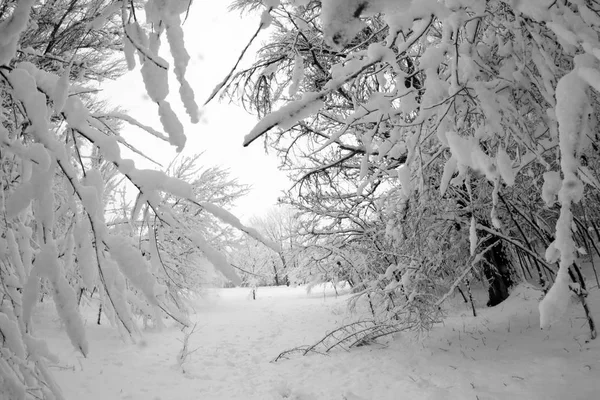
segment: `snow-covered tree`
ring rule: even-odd
[[[356,229],[356,215],[372,226],[379,218],[385,222],[384,233],[397,242],[391,252],[398,254],[407,249],[420,259],[416,266],[429,279],[435,278],[437,258],[446,256],[442,239],[456,234],[463,247],[449,246],[453,254],[444,261],[457,260],[443,284],[451,291],[460,283],[492,264],[485,277],[496,281],[496,291],[533,271],[543,291],[554,281],[540,306],[541,326],[547,328],[565,309],[572,292],[578,296],[588,316],[593,337],[597,334],[585,300],[585,282],[577,265],[578,247],[594,251],[594,237],[579,226],[598,226],[599,216],[595,199],[599,189],[598,151],[600,10],[595,2],[586,0],[538,0],[514,2],[499,0],[370,0],[325,0],[321,1],[282,1],[270,11],[272,35],[251,67],[237,71],[230,80],[227,92],[264,117],[244,139],[247,146],[261,137],[281,155],[283,165],[296,176],[296,191],[291,200],[332,220],[338,230]],[[406,239],[397,235],[406,217],[414,221]],[[339,207],[322,207],[327,202],[354,204],[341,214]],[[241,8],[256,7],[259,2],[250,0],[235,3]],[[423,215],[438,220],[435,224],[417,224]],[[434,307],[447,296],[439,292]],[[407,245],[418,239],[417,247]]]
[[[145,202],[139,193],[135,201],[131,201],[126,195],[122,195],[114,205],[109,220],[109,228],[138,242],[137,246],[145,257],[149,259],[154,274],[160,283],[166,286],[169,297],[175,301],[179,308],[185,309],[180,295],[198,291],[208,284],[213,284],[214,274],[202,251],[192,244],[189,238],[164,223]],[[201,166],[201,153],[191,157],[177,156],[165,171],[169,177],[179,179],[191,185],[195,198],[199,202],[207,202],[225,209],[231,208],[235,201],[247,193],[248,188],[229,177],[229,172],[221,167],[205,168]],[[240,239],[236,231],[203,208],[168,193],[163,193],[160,197],[160,204],[169,208],[179,221],[190,231],[202,234],[213,248],[222,253],[230,255]],[[126,194],[126,188],[131,189],[125,182],[121,192]]]
[[[297,256],[303,244],[299,235],[299,223],[296,210],[288,206],[281,204],[267,210],[264,214],[253,216],[247,224],[255,229],[279,248],[276,252],[263,244],[249,237],[242,237],[234,252],[235,264],[246,272],[241,274],[242,278],[247,284],[276,285],[296,283],[294,278],[302,267],[301,259]]]
[[[199,108],[185,76],[190,57],[185,49],[181,22],[190,5],[189,0],[133,1],[71,0],[44,1],[34,0],[1,0],[0,6],[0,163],[2,170],[0,198],[0,397],[14,399],[63,398],[44,362],[55,358],[42,339],[36,336],[31,317],[42,290],[50,293],[72,345],[86,357],[88,348],[83,321],[78,310],[76,289],[81,284],[88,289],[98,288],[105,314],[124,335],[134,335],[138,330],[130,308],[140,306],[158,322],[166,315],[184,325],[188,322],[155,274],[154,259],[143,255],[136,240],[107,223],[105,208],[111,200],[110,192],[120,180],[127,180],[140,194],[130,219],[135,220],[142,207],[146,218],[151,215],[162,228],[182,237],[233,283],[240,283],[239,277],[207,232],[194,230],[177,210],[174,197],[262,241],[259,233],[242,225],[240,221],[220,206],[218,199],[199,197],[192,184],[160,171],[139,169],[131,159],[122,158],[122,145],[141,154],[118,133],[119,122],[140,126],[149,136],[181,149],[186,145],[183,126],[169,104],[169,71],[173,71],[178,84],[179,97],[192,123],[199,122]],[[138,64],[149,96],[156,105],[164,133],[119,112],[107,112],[95,102],[96,81],[117,76],[124,71],[123,57],[129,70]],[[167,61],[158,54],[164,41],[173,61]],[[131,289],[140,294],[141,303],[132,304]]]
[[[291,270],[295,269],[295,261],[294,253],[299,244],[298,239],[298,221],[296,217],[296,210],[290,207],[283,205],[279,205],[270,209],[263,215],[253,217],[248,224],[256,229],[267,238],[278,245],[280,251],[277,253],[278,261],[272,261],[274,285],[289,284],[289,279],[288,275]]]
[[[269,249],[261,243],[251,238],[246,237],[242,237],[234,247],[231,252],[231,259],[232,265],[237,268],[243,285],[248,287],[267,286],[275,284],[275,272],[281,270],[281,260],[278,254]]]

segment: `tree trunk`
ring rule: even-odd
[[[283,252],[279,253],[278,253],[280,258],[282,262],[282,268],[283,280],[283,284],[286,284],[286,286],[289,286],[289,281],[287,273],[288,270],[286,260],[284,254],[283,256]]]
[[[465,278],[465,284],[467,289],[469,300],[471,304],[473,316],[476,317],[477,317],[476,309],[475,307],[471,289],[469,278],[467,278],[469,277]]]
[[[276,286],[279,286],[279,280],[277,268],[276,264],[273,260],[272,262],[274,273],[274,281]]]
[[[481,248],[486,248],[496,242],[496,245],[484,255],[483,271],[488,283],[488,299],[487,306],[492,307],[499,304],[506,299],[510,295],[508,290],[513,284],[509,264],[509,260],[504,249],[503,243],[501,239],[497,237],[492,237],[482,243]],[[490,224],[486,220],[475,217],[476,222],[489,228]],[[456,203],[462,208],[466,208],[467,204],[466,199],[459,198]],[[470,211],[466,213],[469,220],[474,215]]]
[[[484,274],[488,282],[488,298],[487,306],[492,307],[499,304],[509,296],[509,289],[513,284],[511,273],[509,266],[509,262],[504,250],[503,242],[497,238],[493,238],[489,240],[497,240],[497,244],[485,255]],[[484,247],[490,245],[484,243]]]

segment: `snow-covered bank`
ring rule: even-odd
[[[575,312],[549,331],[539,330],[538,291],[522,286],[514,291],[510,299],[495,308],[479,310],[480,315],[474,319],[466,306],[457,304],[443,326],[439,326],[421,343],[399,335],[392,341],[325,356],[314,355],[293,358],[275,363],[270,362],[280,351],[319,340],[325,332],[356,318],[346,313],[347,295],[335,297],[332,291],[313,290],[308,296],[304,288],[259,288],[256,302],[250,299],[248,289],[226,289],[210,293],[207,300],[198,302],[193,320],[197,323],[196,333],[191,336],[189,347],[193,351],[181,369],[176,362],[184,333],[173,327],[161,332],[145,331],[144,339],[135,344],[124,344],[110,327],[95,325],[93,310],[88,314],[87,327],[91,350],[87,360],[73,352],[66,337],[50,319],[38,312],[39,332],[49,337],[50,344],[61,357],[61,367],[52,367],[68,399],[148,399],[157,400],[216,399],[264,399],[347,400],[368,399],[593,399],[600,386],[600,341],[586,343],[588,333],[585,320],[581,319],[580,306],[572,304]],[[592,310],[600,310],[600,292],[596,289],[590,295]]]

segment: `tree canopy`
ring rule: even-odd
[[[141,314],[160,326],[165,317],[187,326],[186,308],[180,297],[201,280],[191,258],[202,257],[234,284],[241,281],[226,256],[234,236],[226,224],[278,249],[255,230],[246,227],[226,209],[247,190],[218,168],[200,170],[196,158],[180,160],[164,171],[136,168],[134,161],[121,156],[121,145],[144,157],[151,158],[127,142],[120,132],[123,123],[132,124],[151,136],[181,150],[185,144],[184,128],[167,99],[169,72],[172,68],[179,87],[179,97],[192,124],[199,121],[199,108],[185,76],[190,58],[185,48],[181,23],[190,5],[190,1],[118,1],[86,0],[20,1],[0,0],[0,144],[1,185],[0,220],[0,394],[12,399],[63,398],[44,361],[55,359],[42,340],[36,337],[31,317],[37,302],[45,296],[51,297],[73,345],[84,357],[88,355],[88,343],[78,305],[83,293],[99,293],[103,313],[125,337],[139,332],[136,316]],[[95,96],[100,80],[115,78],[138,65],[162,125],[162,132],[100,102]],[[136,202],[128,208],[126,196],[117,198],[125,180],[138,194]],[[164,40],[173,59],[169,62],[158,54]]]
[[[585,282],[578,268],[578,256],[598,252],[598,153],[600,9],[593,1],[435,1],[359,1],[325,0],[321,1],[280,1],[271,12],[271,34],[252,66],[234,73],[224,92],[263,118],[245,137],[245,146],[261,138],[276,152],[296,183],[285,200],[304,211],[309,233],[348,251],[371,255],[363,268],[367,293],[379,292],[384,300],[413,293],[433,311],[466,278],[482,273],[490,288],[490,305],[502,300],[515,280],[535,280],[546,295],[540,306],[542,328],[548,327],[565,309],[571,293],[577,294],[587,312]],[[395,283],[403,276],[419,276],[422,284],[411,288]],[[236,8],[256,8],[257,1],[237,1]],[[590,315],[591,336],[597,335]]]

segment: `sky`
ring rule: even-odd
[[[244,109],[226,100],[219,102],[217,97],[203,109],[203,116],[200,123],[192,124],[185,113],[178,94],[179,85],[171,73],[169,82],[170,94],[168,99],[184,126],[187,140],[183,155],[203,154],[201,158],[207,167],[220,165],[230,170],[231,178],[236,178],[240,183],[252,185],[252,189],[248,195],[238,200],[233,212],[244,221],[255,215],[263,215],[291,184],[283,172],[277,171],[278,161],[273,152],[265,153],[265,148],[260,140],[245,149],[242,145],[243,138],[258,121],[256,117],[247,113]],[[186,76],[196,94],[196,102],[201,106],[218,83],[222,81],[237,59],[241,51],[257,28],[260,21],[260,14],[240,16],[239,12],[227,12],[228,0],[211,2],[193,2],[188,18],[183,25],[186,47],[191,59]],[[130,115],[147,125],[162,131],[158,115],[158,106],[147,97],[140,73],[137,69],[126,74],[116,81],[107,82],[101,87],[111,106],[119,106],[129,111]],[[123,137],[146,154],[166,167],[176,154],[175,148],[135,127],[124,124]],[[122,148],[123,155],[134,159],[138,168],[161,168]],[[244,61],[247,65],[255,59],[254,51],[262,41],[267,39],[268,33],[263,31],[257,39],[257,45],[246,54]],[[160,54],[172,65],[170,53]],[[168,50],[168,43],[164,39],[163,50]]]

